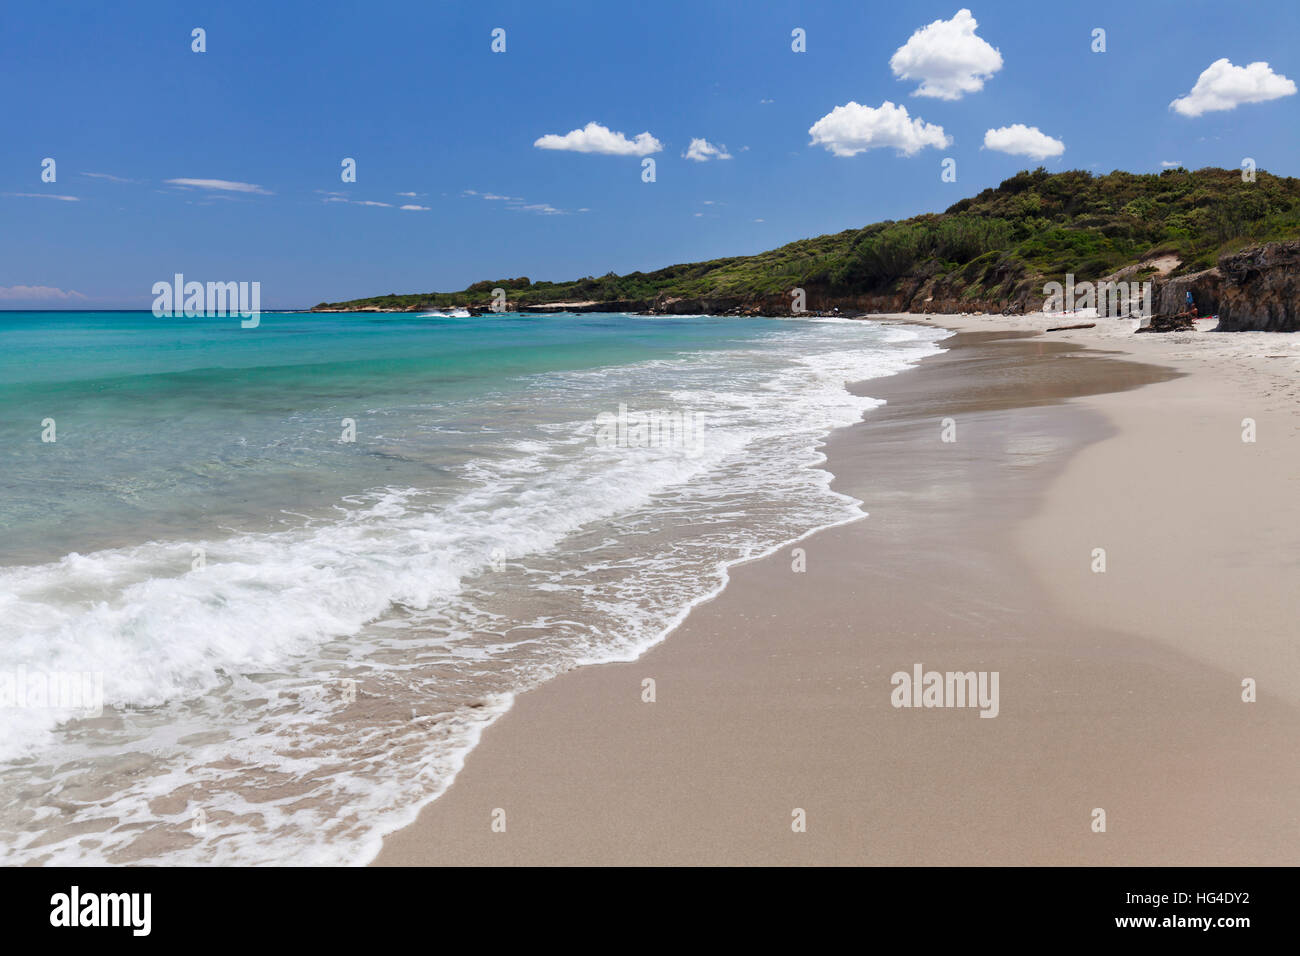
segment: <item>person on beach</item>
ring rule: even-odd
[[[1193,318],[1196,318],[1196,308],[1192,291],[1188,289],[1185,295],[1186,311],[1190,313]]]

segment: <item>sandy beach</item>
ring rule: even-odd
[[[861,499],[868,518],[814,534],[776,554],[733,568],[728,587],[638,661],[572,670],[521,697],[485,734],[448,792],[386,841],[376,865],[571,864],[1047,864],[1254,865],[1299,863],[1300,652],[1297,648],[1300,448],[1300,340],[1269,333],[1132,335],[1133,322],[1104,322],[1094,329],[1044,333],[1060,319],[936,316],[928,321],[957,330],[944,352],[901,374],[856,387],[889,403],[833,434],[825,449],[835,488]],[[998,672],[997,716],[982,720],[978,708],[895,708],[891,674],[924,670]],[[1246,679],[1257,681],[1257,701],[1242,701]],[[1253,419],[1254,442],[1242,441],[1246,418]],[[646,679],[654,680],[654,702],[643,700]]]

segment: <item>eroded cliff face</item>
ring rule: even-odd
[[[1174,315],[1185,310],[1186,291],[1191,290],[1199,315],[1219,315],[1221,331],[1300,331],[1300,240],[1289,240],[1253,246],[1221,258],[1215,268],[1169,279],[1155,278],[1153,310],[1158,315]],[[1042,308],[1039,280],[1018,280],[1009,275],[994,298],[973,298],[949,283],[932,283],[914,279],[903,279],[894,294],[856,297],[809,296],[809,308],[825,308],[832,305],[874,311],[949,312],[978,311],[997,312],[1008,306],[1032,309]]]
[[[1186,291],[1192,291],[1198,312],[1203,315],[1219,314],[1219,331],[1300,331],[1300,239],[1254,246],[1222,257],[1215,268],[1165,281],[1157,286],[1155,310],[1160,314],[1171,314],[1183,311]]]
[[[1265,331],[1300,331],[1300,240],[1288,240],[1249,248],[1220,259],[1218,269],[1222,275],[1222,287],[1219,300],[1220,329],[1226,331],[1260,330]]]
[[[1223,283],[1222,275],[1217,267],[1207,270],[1158,282],[1155,288],[1153,310],[1156,315],[1176,315],[1186,309],[1186,293],[1190,290],[1193,295],[1197,313],[1203,316],[1221,314],[1220,299]]]

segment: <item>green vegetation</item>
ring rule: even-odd
[[[564,282],[532,282],[527,278],[477,282],[461,292],[393,295],[321,305],[316,308],[377,308],[399,310],[487,305],[494,287],[505,288],[511,306],[592,300],[650,305],[661,297],[758,299],[783,295],[796,285],[830,298],[898,294],[909,297],[922,290],[935,296],[985,302],[1014,300],[1041,289],[1042,283],[1073,273],[1078,280],[1094,280],[1162,253],[1180,258],[1179,274],[1211,267],[1221,255],[1258,242],[1300,237],[1300,179],[1278,177],[1259,171],[1254,182],[1243,182],[1238,171],[1208,168],[1192,172],[1179,168],[1156,174],[1066,172],[1050,174],[1041,168],[1023,172],[938,214],[929,214],[799,241],[757,255],[675,265],[647,273],[613,274]]]

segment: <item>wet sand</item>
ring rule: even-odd
[[[389,836],[376,864],[1248,864],[1299,863],[1297,705],[1279,686],[1299,674],[1294,639],[1296,546],[1296,493],[1296,432],[1286,396],[1258,407],[1276,443],[1251,465],[1227,456],[1214,406],[1217,367],[1172,369],[1079,350],[1080,344],[1024,333],[980,332],[948,339],[950,351],[898,376],[862,383],[861,392],[889,401],[858,425],[834,433],[826,449],[836,489],[861,498],[870,517],[805,538],[802,573],[792,549],[734,568],[727,588],[637,662],[581,668],[526,694],[487,732],[451,788],[409,827]],[[999,672],[999,715],[985,720],[972,708],[894,708],[890,675],[918,664],[927,670]],[[1202,505],[1220,482],[1238,481],[1234,508]],[[1254,516],[1270,510],[1282,528],[1261,544]],[[1260,679],[1259,702],[1241,702],[1241,679]],[[1107,571],[1093,573],[1093,547],[1107,548]],[[1106,833],[1093,832],[1094,809],[1105,809]],[[655,702],[642,701],[646,678],[655,680]],[[791,829],[796,809],[806,816],[806,833]],[[1233,560],[1229,581],[1214,561]],[[957,440],[942,442],[945,417]],[[1150,496],[1175,487],[1166,503]]]

